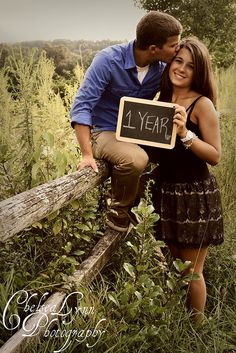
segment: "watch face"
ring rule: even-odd
[[[192,139],[193,139],[194,134],[193,133],[192,131],[188,130],[187,133],[186,137],[180,140],[183,142],[186,142]]]
[[[193,138],[193,132],[189,130],[188,130],[186,138],[187,136],[189,141],[191,139]]]

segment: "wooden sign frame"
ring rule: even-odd
[[[175,146],[177,125],[172,123],[174,112],[174,104],[172,103],[162,102],[154,100],[143,99],[130,97],[122,97],[120,101],[116,133],[117,140],[150,146],[171,149]],[[152,115],[147,115],[150,109]],[[128,107],[130,110],[127,111]]]

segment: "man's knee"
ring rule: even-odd
[[[145,151],[144,151],[139,155],[135,156],[133,163],[133,164],[135,168],[138,172],[142,173],[146,167],[149,161],[149,158]]]
[[[148,154],[147,156],[146,152],[141,150],[142,151],[138,151],[138,153],[131,153],[126,155],[123,162],[123,166],[127,169],[131,170],[134,173],[140,174],[143,172],[147,165],[149,161]]]

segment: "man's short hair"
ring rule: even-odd
[[[146,15],[142,17],[136,28],[136,44],[139,49],[143,50],[147,49],[151,45],[155,45],[161,48],[166,43],[168,38],[172,36],[177,36],[181,34],[182,30],[182,26],[180,22],[175,18],[169,14],[157,11],[149,11]]]

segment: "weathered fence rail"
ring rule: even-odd
[[[126,235],[123,233],[112,231],[107,231],[105,235],[95,246],[90,256],[81,264],[79,269],[69,278],[69,282],[66,286],[66,290],[75,290],[75,288],[79,289],[79,286],[84,284],[87,286],[97,275],[108,261],[120,243],[121,238]],[[62,286],[62,290],[54,293],[47,299],[42,308],[38,310],[32,318],[28,320],[25,329],[22,328],[7,341],[0,349],[0,353],[23,353],[26,347],[34,341],[37,340],[45,334],[46,327],[40,326],[36,336],[30,336],[30,334],[40,321],[41,317],[46,315],[49,323],[54,315],[52,314],[59,312],[62,304],[67,294]],[[51,324],[50,328],[54,327]],[[28,331],[28,336],[25,335]]]
[[[97,161],[99,172],[95,173],[91,168],[84,169],[32,189],[0,202],[0,241],[5,241],[20,231],[45,217],[51,213],[69,204],[72,200],[81,198],[85,193],[101,183],[109,177],[109,169],[108,164],[103,161]],[[0,349],[0,353],[20,353],[35,339],[39,339],[45,331],[45,327],[40,327],[37,336],[27,336],[26,332],[38,324],[42,314],[47,316],[49,321],[55,311],[59,309],[66,295],[65,289],[69,291],[76,286],[84,284],[88,285],[97,275],[108,261],[117,247],[121,239],[126,234],[110,230],[107,230],[103,238],[100,239],[88,257],[69,278],[67,284],[48,298],[44,304],[42,309],[39,309],[32,318],[28,320],[24,329],[22,328],[7,341]]]
[[[88,190],[90,190],[108,178],[109,172],[108,164],[103,161],[97,161],[99,172],[95,173],[91,168],[87,168],[80,171],[75,172],[29,190],[0,202],[0,241],[5,241],[17,233],[36,222],[42,219],[51,213],[69,204],[72,200],[81,198]]]

